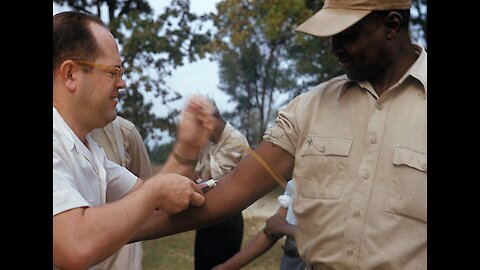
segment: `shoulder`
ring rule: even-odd
[[[131,130],[135,128],[135,125],[130,121],[120,116],[117,116],[117,118],[121,128],[124,129]]]
[[[222,132],[222,137],[225,138],[225,141],[230,142],[241,142],[241,144],[245,144],[249,146],[248,140],[247,139],[245,135],[235,128],[228,122],[226,122],[226,124],[223,134]]]
[[[333,91],[338,91],[353,84],[356,84],[356,82],[351,80],[345,75],[340,75],[324,82],[319,83],[308,91],[299,95],[305,97],[303,98],[308,98],[312,96],[313,95],[318,95],[319,93]]]

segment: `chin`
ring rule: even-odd
[[[352,72],[346,72],[347,77],[352,80],[359,81],[364,81],[368,79],[366,77],[356,73]]]
[[[106,119],[105,119],[107,123],[104,125],[107,125],[111,122],[116,118],[117,114],[116,112],[112,112],[114,113],[110,113]]]

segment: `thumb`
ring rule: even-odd
[[[192,206],[199,207],[204,204],[205,200],[205,197],[201,194],[195,191],[195,192],[192,193],[190,197],[190,203]]]

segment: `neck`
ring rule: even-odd
[[[217,123],[217,127],[215,129],[214,133],[212,135],[212,140],[215,144],[216,143],[219,141],[224,130],[226,125],[226,122],[224,121],[218,121]]]
[[[60,105],[61,104],[55,104],[55,101],[53,105],[55,107],[58,112],[62,117],[67,124],[81,141],[86,145],[87,145],[86,135],[94,129],[88,129],[83,126],[81,121],[77,117],[76,118],[74,113],[70,113],[69,110],[65,109],[65,107]]]
[[[382,76],[378,76],[370,81],[370,82],[377,93],[379,97],[380,96],[393,85],[399,81],[402,76],[403,76],[416,60],[418,56],[415,52],[414,46],[408,41],[408,46],[406,43],[398,48],[394,49],[396,50],[395,57],[392,59],[390,67],[384,72]]]

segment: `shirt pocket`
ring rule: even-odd
[[[300,187],[298,191],[299,195],[306,198],[333,199],[337,199],[342,193],[348,174],[349,156],[353,138],[349,137],[323,136],[317,135],[311,135],[306,137],[298,152],[295,162],[295,177],[302,182],[297,185]]]
[[[387,211],[391,213],[416,219],[426,223],[427,219],[427,154],[409,147],[397,145],[394,150],[393,161],[394,170],[392,182],[393,183],[391,195],[389,199],[389,206]]]

